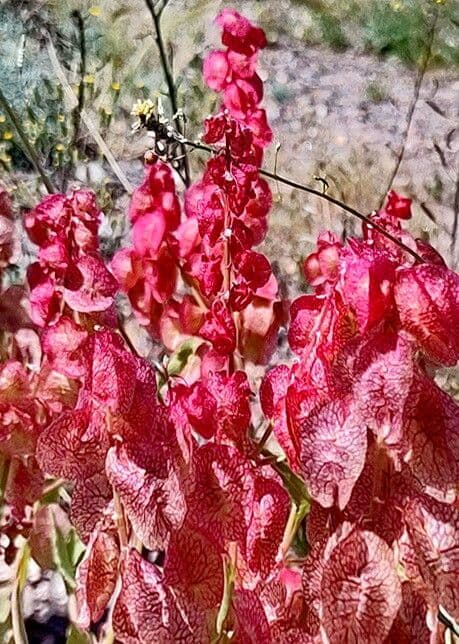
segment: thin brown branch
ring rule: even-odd
[[[15,128],[22,142],[25,151],[40,177],[47,191],[51,194],[56,192],[55,188],[46,173],[34,148],[30,142],[20,121],[16,113],[0,88],[0,105],[5,112]]]
[[[459,219],[459,174],[456,183],[456,188],[454,202],[454,212],[453,225],[451,233],[451,244],[450,246],[452,251],[454,251],[456,246],[457,240],[458,227]]]
[[[452,616],[448,613],[444,607],[440,605],[439,607],[438,616],[439,621],[443,624],[453,633],[456,638],[459,638],[459,625]]]
[[[412,257],[418,262],[423,263],[423,258],[397,238],[376,222],[345,203],[325,193],[278,174],[277,172],[271,172],[262,168],[259,173],[264,176],[299,190],[316,196],[334,205],[362,221],[387,238]],[[211,153],[219,152],[209,146],[200,143],[182,139],[184,144],[193,148]]]
[[[171,106],[173,119],[175,119],[177,129],[180,135],[184,135],[182,124],[180,120],[177,116],[178,111],[177,94],[172,72],[170,61],[167,55],[161,29],[161,15],[166,6],[167,2],[164,3],[161,9],[157,10],[152,0],[145,0],[145,3],[152,17],[155,30],[155,37],[160,57],[161,64],[168,90],[169,99]],[[183,156],[183,167],[185,175],[184,182],[186,186],[190,186],[190,173],[189,162],[185,146],[181,143],[181,153]]]
[[[402,144],[398,153],[395,165],[393,169],[388,182],[388,186],[385,192],[382,196],[379,205],[379,210],[382,206],[387,194],[391,189],[404,157],[411,129],[413,118],[420,94],[426,71],[432,55],[432,47],[438,18],[439,14],[438,7],[434,7],[434,15],[432,19],[431,26],[427,38],[426,47],[422,61],[418,71],[414,86],[413,97],[406,118],[406,125],[402,139]]]

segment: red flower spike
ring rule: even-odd
[[[262,102],[263,86],[256,69],[259,50],[267,43],[263,32],[233,10],[224,10],[218,17],[224,48],[209,54],[204,63],[205,82],[220,93],[219,112],[204,121],[204,140],[215,148],[200,179],[185,191],[184,221],[171,167],[152,154],[130,204],[133,247],[117,251],[109,273],[99,252],[98,229],[102,216],[92,192],[83,190],[47,197],[25,217],[25,228],[37,248],[37,261],[28,267],[29,303],[21,286],[0,291],[0,319],[5,337],[0,375],[0,455],[9,462],[2,527],[10,542],[5,554],[9,559],[18,533],[46,546],[43,562],[50,561],[49,512],[29,520],[48,473],[73,483],[69,518],[88,547],[78,573],[79,622],[86,631],[103,620],[112,602],[114,637],[120,643],[208,642],[216,638],[217,618],[225,607],[222,637],[242,643],[398,642],[436,642],[444,630],[437,617],[441,606],[459,620],[458,561],[459,406],[434,381],[436,365],[453,366],[459,359],[459,278],[431,246],[402,229],[411,212],[411,201],[391,191],[386,206],[362,225],[362,236],[342,240],[327,231],[318,237],[316,250],[305,260],[304,273],[313,291],[290,305],[289,341],[297,359],[266,372],[248,363],[267,364],[278,345],[278,329],[289,318],[268,260],[254,248],[265,238],[273,195],[260,173],[264,149],[273,137]],[[144,330],[174,356],[157,370],[128,350],[117,329],[116,286],[119,282]],[[13,213],[0,186],[0,273],[15,257]],[[298,491],[288,471],[303,477],[313,499],[297,536],[287,526],[291,501]],[[113,493],[121,503],[128,542],[138,541],[139,550],[120,549],[113,518]],[[419,263],[370,224],[376,223],[422,258]],[[282,448],[286,457],[279,477],[268,453],[279,456]],[[269,451],[257,449],[252,436],[269,434]],[[144,559],[145,548],[160,551],[157,566]],[[261,380],[258,402],[252,394]],[[238,356],[245,370],[234,370]],[[309,554],[304,558],[303,533]]]
[[[398,269],[395,287],[395,299],[402,327],[413,335],[429,358],[438,363],[452,366],[456,364],[459,359],[459,276],[448,269],[435,265],[420,265],[410,268]]]
[[[234,322],[230,312],[225,304],[222,300],[215,300],[212,305],[211,311],[206,315],[204,323],[200,330],[200,336],[211,342],[215,350],[222,355],[227,355],[233,353],[236,347],[236,330]]]
[[[256,290],[264,286],[268,281],[272,273],[271,265],[266,257],[260,253],[257,253],[253,251],[245,251],[235,258],[234,264],[236,268],[251,289]]]
[[[138,217],[133,228],[133,240],[134,248],[140,256],[155,258],[163,241],[166,230],[166,223],[164,215],[162,211],[158,210]]]
[[[162,211],[165,217],[167,230],[171,231],[176,229],[179,223],[180,215],[180,208],[178,200],[175,194],[175,185],[171,170],[169,166],[162,162],[158,162],[145,165],[145,178],[143,182],[134,192],[131,198],[129,216],[133,224],[136,224],[138,218],[158,210]]]
[[[203,63],[203,77],[206,84],[212,89],[216,91],[222,91],[231,79],[230,70],[227,56],[224,51],[213,51],[208,54]],[[206,139],[207,142],[212,143],[218,141],[221,137],[214,139],[211,136],[211,139]]]
[[[254,109],[245,119],[245,124],[249,127],[253,134],[253,140],[255,145],[261,148],[267,147],[273,141],[273,133],[269,125],[265,109]]]
[[[263,30],[254,26],[251,22],[234,10],[224,9],[216,18],[217,25],[222,28],[222,41],[224,45],[235,51],[245,55],[251,55],[253,52],[266,46],[266,39]]]
[[[366,428],[359,416],[355,414],[347,401],[333,401],[312,412],[300,425],[300,467],[312,497],[325,507],[330,507],[335,504],[341,509],[345,507],[351,495],[352,490],[364,466],[367,443]]]

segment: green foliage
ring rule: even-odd
[[[67,637],[66,644],[89,644],[91,640],[90,639],[89,635],[77,629],[74,625],[70,625],[67,633]]]
[[[177,350],[170,357],[167,367],[167,372],[169,376],[176,376],[180,375],[195,354],[202,342],[199,338],[191,337],[180,344]]]
[[[367,87],[366,92],[367,98],[371,101],[375,103],[380,103],[386,100],[388,96],[387,90],[376,82],[370,82]]]
[[[361,21],[365,43],[372,50],[381,55],[395,55],[406,64],[410,66],[421,65],[426,53],[426,44],[429,38],[433,17],[434,4],[433,0],[426,1],[418,0],[409,2],[406,0],[398,2],[372,2],[370,10],[362,14]],[[448,42],[443,34],[435,44],[434,56],[438,65],[447,65],[454,61],[459,62],[457,52]],[[451,18],[451,4],[439,7],[437,9],[441,14],[441,21],[446,21]],[[443,27],[439,23],[439,31]]]
[[[322,41],[335,50],[341,50],[351,45],[357,48],[363,48],[382,56],[395,56],[408,66],[414,67],[423,63],[435,10],[439,13],[432,53],[432,64],[446,67],[459,65],[459,41],[457,27],[459,23],[459,6],[454,0],[365,0],[346,2],[335,0],[291,0],[296,4],[302,6],[310,13],[315,29],[306,31],[310,42]]]
[[[341,26],[340,20],[330,13],[323,12],[319,12],[317,16],[318,23],[320,27],[323,40],[328,45],[335,51],[340,51],[344,50],[348,47],[349,43]]]

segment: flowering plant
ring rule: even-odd
[[[330,232],[322,233],[302,269],[310,291],[290,303],[282,300],[269,260],[255,248],[265,238],[272,196],[260,167],[272,134],[262,102],[263,84],[257,73],[257,58],[266,41],[263,31],[235,12],[224,9],[217,18],[224,48],[210,53],[204,61],[204,80],[222,96],[219,112],[205,120],[203,142],[213,150],[201,178],[187,188],[183,200],[178,196],[172,166],[154,154],[147,155],[144,182],[133,192],[129,210],[133,242],[105,263],[98,245],[99,208],[90,190],[50,195],[24,217],[25,231],[38,248],[38,260],[28,267],[29,304],[9,306],[13,292],[0,294],[5,328],[0,384],[0,451],[4,464],[2,530],[12,544],[22,534],[33,557],[44,556],[43,524],[50,516],[50,476],[71,492],[70,519],[86,549],[76,569],[74,625],[102,641],[133,642],[438,642],[447,616],[459,617],[458,565],[459,533],[459,407],[433,380],[438,367],[455,365],[459,358],[459,278],[430,245],[412,237],[402,226],[410,216],[410,200],[391,191],[384,209],[364,219],[361,235],[343,241]],[[134,352],[115,310],[117,293],[126,295],[138,321],[168,352],[163,365],[154,365]],[[9,205],[3,198],[0,259],[4,267],[13,248]],[[291,364],[277,364],[276,349],[279,326],[288,326],[288,341],[295,358]],[[265,367],[261,383],[251,377],[251,363]]]

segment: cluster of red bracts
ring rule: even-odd
[[[24,368],[16,355],[0,371],[0,453],[14,465],[6,499],[12,508],[11,526],[20,521],[26,506],[40,497],[45,474],[72,482],[71,520],[88,548],[77,574],[78,625],[94,628],[109,609],[117,643],[234,642],[259,644],[297,642],[436,642],[444,630],[437,617],[440,606],[458,619],[459,479],[459,408],[432,379],[438,366],[456,364],[459,358],[459,279],[428,244],[415,240],[401,226],[410,216],[410,201],[391,191],[386,207],[372,218],[423,260],[419,262],[369,224],[364,226],[362,237],[343,241],[324,232],[303,267],[311,292],[290,304],[289,344],[297,359],[293,366],[280,365],[266,372],[258,394],[264,417],[262,445],[254,429],[256,395],[244,369],[244,362],[266,363],[273,350],[281,315],[276,282],[267,259],[254,249],[266,232],[271,193],[259,174],[263,148],[272,138],[260,102],[263,90],[255,69],[258,50],[265,45],[264,33],[235,12],[223,11],[218,18],[225,50],[209,54],[203,70],[208,84],[223,93],[222,112],[205,120],[205,140],[217,148],[201,179],[186,191],[183,217],[170,168],[160,160],[147,166],[145,179],[131,201],[132,247],[118,251],[107,270],[98,251],[97,230],[100,216],[91,193],[81,191],[47,198],[26,217],[26,230],[39,248],[38,261],[29,268],[31,314],[40,335],[39,374]],[[172,354],[168,368],[184,348],[192,348],[191,368],[157,374],[150,363],[129,351],[116,327],[114,274],[139,320]],[[306,518],[296,512],[302,503],[311,505]]]
[[[293,469],[304,481],[313,500],[306,524],[310,553],[303,570],[303,586],[308,608],[308,632],[314,641],[436,641],[443,635],[437,617],[441,606],[457,617],[459,609],[457,550],[459,546],[459,406],[432,380],[438,367],[456,365],[459,359],[459,276],[448,269],[433,247],[415,240],[401,227],[401,220],[410,218],[410,201],[391,191],[385,208],[372,217],[424,260],[420,264],[369,225],[364,226],[363,239],[350,238],[345,244],[329,232],[319,236],[317,250],[304,261],[304,274],[314,292],[300,297],[290,306],[289,342],[299,361],[290,369],[282,364],[268,372],[260,392],[263,410],[273,423],[274,432]]]
[[[77,312],[98,312],[107,310],[111,305],[117,289],[116,281],[106,267],[98,253],[98,230],[100,215],[93,192],[80,189],[69,196],[60,194],[50,195],[25,217],[25,228],[30,238],[39,248],[38,261],[29,266],[27,276],[30,288],[30,300],[31,316],[34,323],[42,327],[57,320],[65,307]]]
[[[198,335],[211,343],[215,359],[222,363],[237,350],[258,362],[266,362],[274,346],[274,340],[282,315],[281,306],[277,299],[277,284],[267,258],[252,249],[264,239],[267,228],[267,216],[273,202],[269,186],[258,174],[264,148],[272,138],[264,110],[258,106],[262,97],[262,84],[255,72],[257,52],[265,44],[264,33],[233,12],[223,11],[217,21],[223,28],[223,43],[228,47],[227,51],[211,52],[204,63],[204,76],[210,86],[224,93],[222,112],[205,120],[205,141],[216,145],[218,152],[208,162],[202,178],[191,186],[185,193],[185,218],[182,222],[170,167],[159,161],[147,166],[145,181],[134,193],[130,210],[133,248],[118,251],[110,266],[125,291],[140,321],[172,351],[187,337]],[[180,299],[176,296],[178,277],[195,290]],[[225,74],[216,82],[224,58],[227,66]],[[239,322],[235,322],[235,313],[240,314]]]

